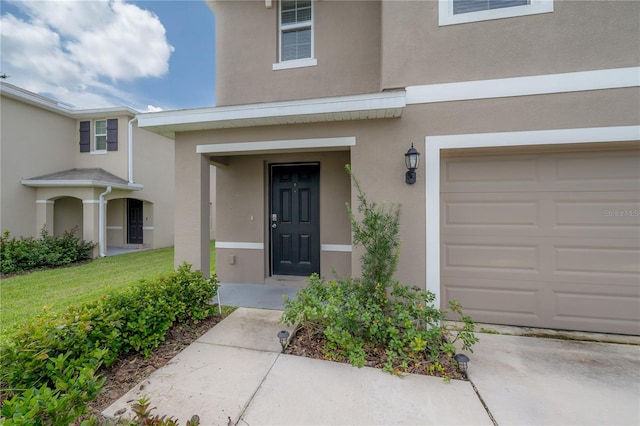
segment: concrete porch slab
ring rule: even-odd
[[[277,337],[279,330],[288,330],[291,334],[293,331],[293,327],[287,327],[279,322],[282,311],[247,308],[239,308],[217,325],[198,339],[198,342],[265,351],[280,353],[282,348]]]
[[[278,310],[284,310],[283,295],[287,295],[291,298],[295,298],[296,294],[300,287],[289,285],[255,284],[241,283],[221,283],[219,289],[220,303],[223,305],[241,307],[258,308]],[[219,297],[215,297],[213,302],[217,303]]]
[[[348,424],[385,425],[398,424],[415,425],[420,424],[491,425],[492,423],[469,383],[461,381],[444,382],[440,378],[412,375],[397,377],[373,368],[355,368],[349,365],[288,355],[280,355],[243,416],[240,425],[270,424],[289,425],[307,425],[316,424],[335,425]]]

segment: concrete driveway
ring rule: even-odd
[[[474,348],[469,369],[469,377],[498,425],[640,425],[640,347],[636,345],[615,344],[487,334],[479,334],[480,341]]]
[[[481,334],[469,364],[470,382],[456,381],[445,383],[439,378],[411,375],[400,378],[372,368],[356,368],[343,364],[281,354],[276,334],[283,326],[278,323],[281,311],[246,308],[239,308],[166,365],[130,391],[104,412],[109,416],[128,411],[132,403],[146,394],[157,409],[154,413],[177,417],[183,421],[198,413],[202,425],[317,424],[420,424],[527,425],[560,424],[640,425],[640,346],[581,342],[501,335]]]

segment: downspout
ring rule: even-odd
[[[99,195],[99,257],[106,257],[105,226],[105,201],[104,197],[112,191],[112,187],[108,186],[105,191]]]
[[[138,120],[134,118],[128,122],[128,181],[130,184],[134,183],[133,176],[133,122]]]

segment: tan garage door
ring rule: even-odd
[[[552,152],[498,154],[494,151],[462,156],[455,152],[443,153],[441,172],[441,281],[443,298],[459,300],[468,314],[478,322],[640,335],[640,150]]]

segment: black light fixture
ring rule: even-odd
[[[282,352],[284,352],[290,333],[289,332],[285,330],[281,330],[277,335],[281,346],[282,348]]]
[[[405,153],[405,160],[406,166],[408,170],[406,173],[405,178],[407,184],[414,184],[416,181],[416,170],[419,165],[420,154],[414,147],[412,142],[410,149]]]
[[[459,364],[458,365],[459,371],[466,377],[468,367],[469,357],[461,353],[459,353],[454,356],[455,361]]]

